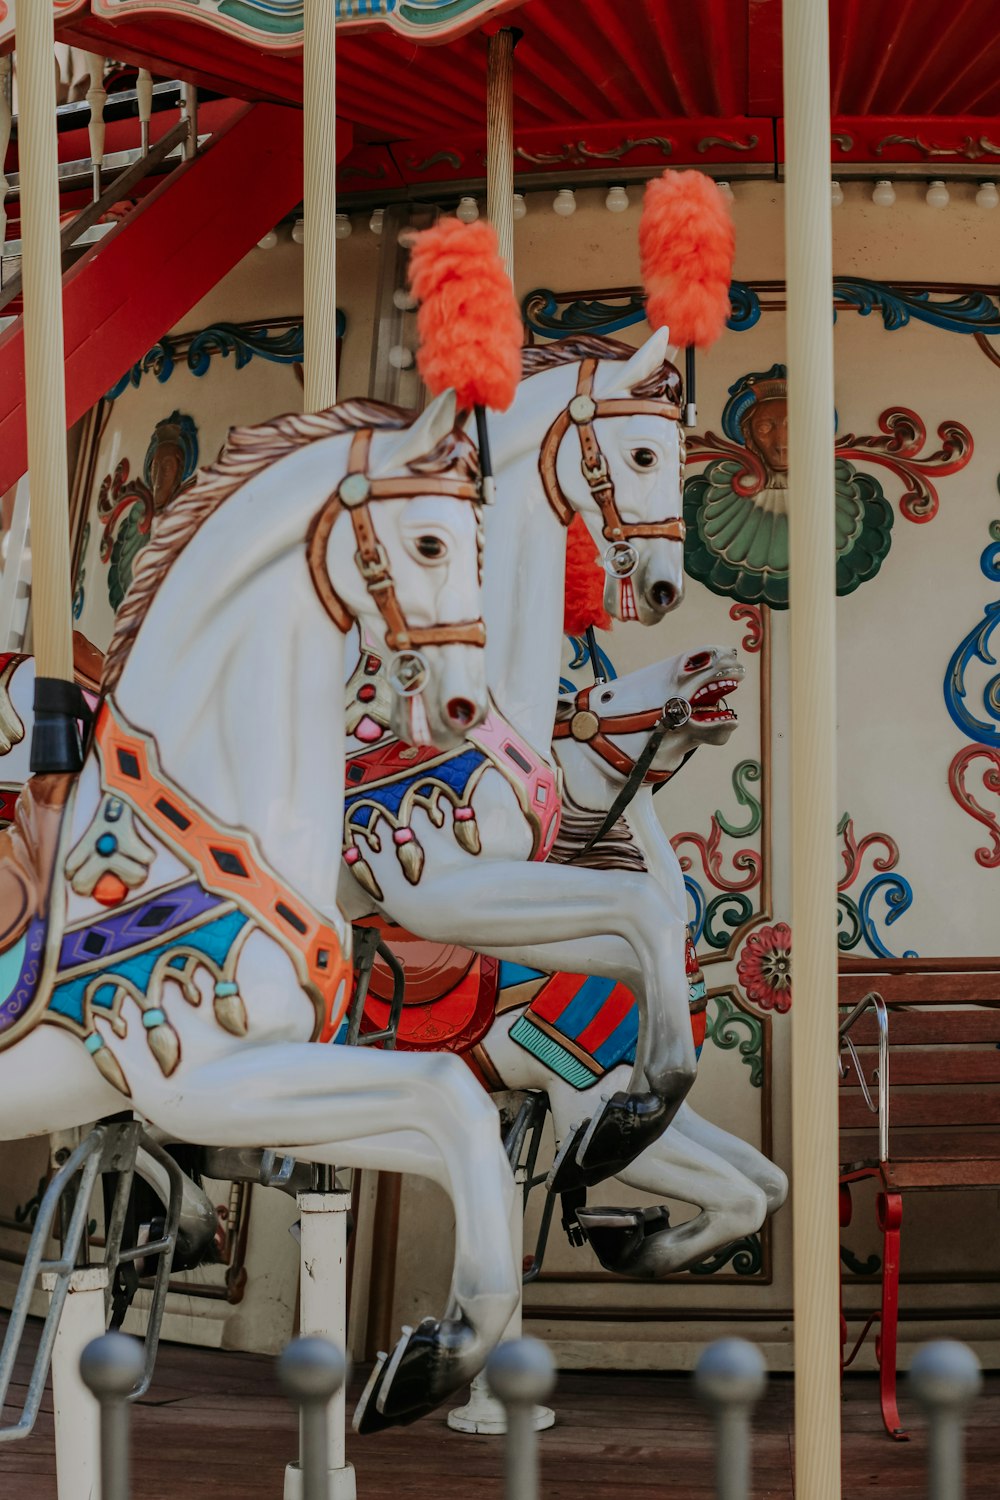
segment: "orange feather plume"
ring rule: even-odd
[[[460,408],[486,407],[505,411],[513,401],[521,373],[522,322],[509,277],[498,252],[496,234],[489,224],[480,220],[468,226],[449,217],[417,235],[410,258],[409,277],[410,290],[420,303],[417,319],[420,346],[417,357],[419,372],[433,396],[454,387]]]
[[[735,249],[734,231],[729,209],[714,181],[698,171],[668,171],[647,185],[639,230],[640,261],[647,296],[646,317],[653,328],[668,326],[673,345],[707,348],[717,339],[730,315],[729,293]]]
[[[564,632],[571,635],[582,635],[591,624],[600,629],[610,629],[612,622],[603,605],[604,580],[605,576],[598,559],[598,550],[582,517],[576,513],[568,530],[565,576],[564,613]]]

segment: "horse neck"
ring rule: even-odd
[[[487,510],[484,574],[484,614],[487,630],[487,675],[491,693],[502,712],[538,752],[548,756],[557,698],[562,651],[566,533],[544,494],[539,468],[539,451],[548,428],[575,392],[577,366],[569,365],[547,370],[520,383],[514,404],[508,412],[490,417],[491,444],[498,483],[497,503]]]
[[[172,564],[141,625],[113,697],[130,723],[155,737],[162,769],[180,788],[223,823],[252,832],[274,871],[324,915],[335,918],[343,781],[343,638],[323,609],[309,578],[305,542],[307,527],[344,467],[350,435],[318,441],[286,457],[248,482],[210,516]]]

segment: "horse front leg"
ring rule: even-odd
[[[661,887],[652,877],[615,871],[613,875],[571,866],[491,861],[422,880],[409,896],[393,897],[390,915],[403,925],[433,941],[457,943],[490,954],[511,958],[559,945],[560,963],[541,966],[634,982],[642,1020],[632,1088],[596,1099],[592,1111],[564,1142],[549,1184],[554,1192],[592,1184],[617,1173],[662,1134],[680,1106],[697,1074],[684,963],[684,924],[674,919]],[[621,941],[603,945],[593,939],[608,936]]]
[[[416,1173],[438,1182],[451,1197],[456,1219],[456,1250],[449,1304],[440,1317],[429,1317],[404,1332],[390,1357],[378,1363],[354,1418],[362,1433],[418,1419],[475,1376],[502,1334],[517,1303],[519,1275],[510,1237],[516,1196],[512,1175],[501,1145],[497,1112],[463,1063],[447,1055],[390,1054],[364,1049],[281,1042],[242,1045],[214,1061],[178,1069],[169,1080],[130,1069],[134,1105],[173,1137],[216,1146],[267,1145],[300,1159],[342,1167]]]

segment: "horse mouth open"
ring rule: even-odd
[[[705,726],[719,723],[736,722],[737,715],[726,703],[726,695],[736,691],[740,684],[740,679],[733,676],[719,676],[701,686],[693,695],[690,700],[692,722]]]

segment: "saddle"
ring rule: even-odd
[[[34,917],[43,918],[47,913],[52,873],[57,851],[63,811],[75,778],[67,775],[32,776],[18,797],[11,826],[0,832],[0,953],[5,952],[21,939]]]

